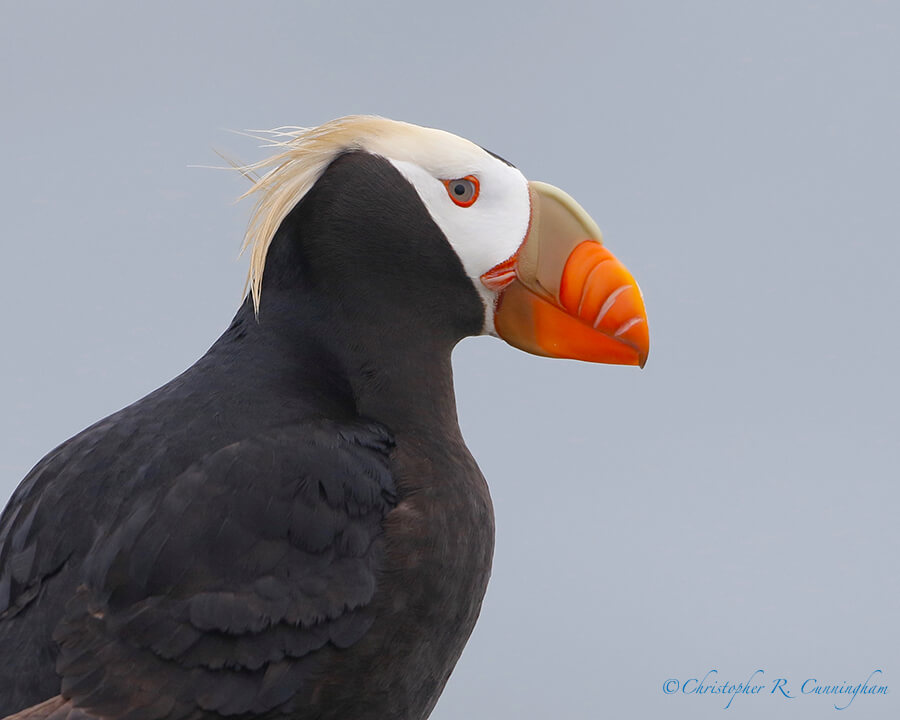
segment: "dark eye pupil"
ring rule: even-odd
[[[448,193],[453,202],[462,207],[468,207],[474,202],[478,195],[478,181],[473,177],[463,177],[444,181]]]

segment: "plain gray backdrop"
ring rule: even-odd
[[[32,465],[56,444],[165,382],[198,358],[227,325],[240,300],[247,260],[236,257],[250,205],[232,203],[247,183],[234,173],[189,167],[220,164],[213,147],[247,161],[265,156],[255,142],[225,130],[315,124],[349,113],[372,113],[450,130],[509,158],[529,177],[559,185],[585,205],[644,289],[653,347],[645,370],[533,358],[491,338],[466,339],[455,352],[455,377],[462,430],[491,487],[498,521],[494,572],[480,621],[433,718],[887,718],[900,714],[898,421],[900,157],[900,5],[895,2],[543,2],[23,3],[3,0],[0,30],[0,124],[3,324],[0,381],[0,491],[5,500]],[[664,682],[701,677],[714,668],[720,681],[743,682],[760,668],[763,693],[737,698],[664,693]],[[861,683],[877,668],[888,695],[858,698],[842,712],[847,698],[799,694],[802,681]],[[787,679],[793,699],[769,692],[778,677]]]

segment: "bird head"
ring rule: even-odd
[[[267,285],[273,272],[269,251],[291,215],[307,204],[327,205],[333,222],[321,232],[335,236],[338,225],[346,229],[337,256],[367,256],[367,266],[383,274],[404,263],[408,287],[414,284],[409,275],[435,276],[434,261],[456,264],[446,271],[464,275],[470,297],[479,299],[477,331],[492,335],[533,354],[598,362],[644,366],[650,347],[643,297],[633,277],[603,244],[601,232],[586,211],[565,192],[545,183],[530,181],[513,165],[469,141],[447,132],[371,116],[348,116],[314,128],[281,128],[266,135],[279,151],[274,157],[239,169],[248,174],[262,172],[247,195],[255,195],[258,201],[244,241],[252,256],[248,284],[258,313],[263,299],[264,270]]]

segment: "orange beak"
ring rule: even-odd
[[[591,217],[566,193],[546,183],[530,182],[531,220],[525,239],[515,255],[482,275],[481,280],[486,287],[499,292],[494,318],[496,333],[509,344],[534,354],[594,362],[644,366],[649,352],[649,337],[646,313],[641,292],[632,275],[602,244],[602,235]]]

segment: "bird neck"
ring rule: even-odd
[[[377,303],[365,304],[351,312],[337,304],[325,302],[319,297],[303,297],[296,289],[289,293],[273,292],[265,296],[257,317],[249,300],[241,307],[225,337],[239,338],[240,355],[277,379],[278,392],[334,398],[357,415],[383,423],[396,434],[434,431],[439,434],[459,434],[450,355],[457,339],[436,333],[411,312],[386,316]]]

